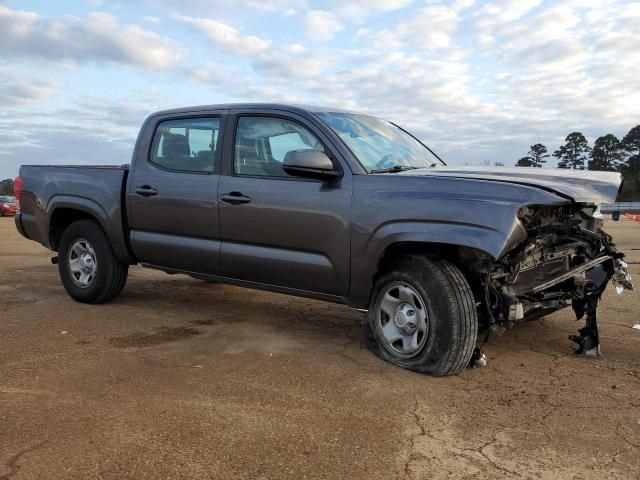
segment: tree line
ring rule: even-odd
[[[624,180],[624,184],[620,199],[629,201],[640,200],[640,124],[632,128],[620,141],[613,133],[598,137],[592,148],[583,134],[579,132],[570,133],[565,139],[565,143],[552,153],[557,160],[557,168],[605,171],[617,171],[622,173]],[[528,154],[517,161],[515,166],[534,167],[542,167],[549,155],[546,147],[539,143],[531,146]]]
[[[0,195],[8,195],[12,196],[14,193],[14,187],[13,183],[14,183],[12,179],[3,179],[5,180],[0,180]]]

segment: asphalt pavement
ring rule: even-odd
[[[361,338],[361,314],[343,306],[226,286],[134,267],[123,295],[108,305],[92,306],[75,303],[64,292],[46,249],[17,235],[11,218],[0,218],[0,479],[281,479],[608,478],[638,478],[640,474],[640,331],[631,327],[640,323],[640,297],[637,290],[619,296],[609,287],[600,308],[602,357],[595,359],[575,357],[568,337],[580,328],[570,309],[517,327],[487,343],[488,366],[453,377],[433,378],[390,366],[368,352]],[[640,223],[624,219],[606,226],[627,256],[640,291]]]

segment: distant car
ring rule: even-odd
[[[0,196],[0,216],[15,216],[17,207],[15,197],[5,196]]]

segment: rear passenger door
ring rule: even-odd
[[[219,266],[220,234],[219,225],[217,191],[219,179],[223,114],[197,114],[158,117],[151,119],[138,145],[138,156],[135,160],[128,184],[127,199],[131,246],[136,256],[142,263],[200,273],[217,274]]]
[[[219,206],[222,244],[221,255],[221,275],[242,280],[335,296],[347,295],[349,283],[349,239],[352,179],[349,167],[341,161],[324,133],[308,119],[292,113],[247,110],[229,118],[219,193]],[[332,182],[290,176],[283,170],[282,163],[287,152],[302,149],[319,149],[328,154],[337,168],[345,173],[342,178]]]

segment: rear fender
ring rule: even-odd
[[[45,209],[44,221],[40,224],[45,226],[46,230],[41,233],[41,238],[46,238],[49,243],[48,248],[55,248],[50,242],[50,234],[52,230],[52,220],[56,211],[63,209],[68,209],[80,211],[91,216],[98,222],[108,238],[116,256],[121,261],[125,263],[135,263],[134,259],[128,250],[122,223],[122,212],[119,206],[111,212],[107,212],[100,204],[93,200],[85,197],[68,195],[54,195],[49,201]]]

